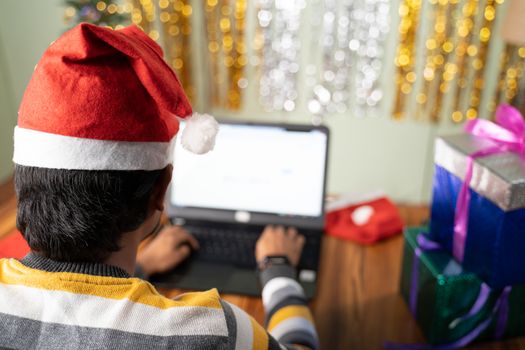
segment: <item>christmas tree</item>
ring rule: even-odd
[[[82,22],[86,22],[102,26],[108,26],[114,28],[128,24],[130,21],[131,4],[126,2],[125,4],[118,4],[124,1],[102,0],[65,0],[64,3],[66,7],[64,19],[69,28],[73,27]]]

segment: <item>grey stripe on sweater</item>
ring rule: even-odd
[[[206,350],[219,349],[231,350],[231,341],[228,337],[203,335],[195,336],[173,336],[165,337],[126,332],[111,329],[84,327],[51,323],[47,323],[0,313],[0,348],[21,349],[35,349],[50,350],[61,349],[65,350],[74,349],[97,349],[105,348],[118,350],[133,349],[200,349]]]
[[[222,300],[220,302],[225,314],[226,321],[229,337],[229,345],[228,349],[233,350],[235,350],[236,339],[237,335],[237,329],[235,316],[233,312],[233,311],[228,303]]]

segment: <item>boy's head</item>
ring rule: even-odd
[[[18,199],[17,226],[24,235],[32,249],[50,258],[65,261],[102,261],[112,252],[118,250],[122,234],[136,229],[162,210],[162,201],[171,176],[172,146],[179,127],[178,118],[189,118],[182,137],[183,146],[195,153],[204,153],[212,148],[218,125],[212,117],[199,115],[190,118],[193,111],[175,74],[162,58],[162,50],[156,43],[136,27],[113,30],[82,23],[66,33],[49,46],[38,64],[20,105],[18,123],[15,129],[15,183]]]
[[[23,234],[32,250],[56,261],[88,261],[97,262],[104,261],[112,252],[119,251],[122,233],[136,230],[156,211],[155,202],[158,197],[163,195],[163,179],[166,175],[167,169],[147,171],[118,171],[104,170],[98,171],[51,169],[15,165],[15,187],[18,199],[17,227]]]

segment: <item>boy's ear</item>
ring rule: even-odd
[[[151,202],[153,210],[163,211],[165,206],[165,198],[168,187],[171,181],[172,177],[173,166],[170,164],[165,167],[156,182],[152,195]]]

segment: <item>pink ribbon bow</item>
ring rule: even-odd
[[[473,173],[474,158],[482,157],[504,152],[512,152],[517,153],[525,157],[525,120],[519,111],[510,105],[501,105],[497,108],[496,115],[497,124],[487,120],[479,119],[472,120],[466,123],[465,127],[465,131],[470,134],[495,141],[496,145],[470,154],[467,158],[467,168],[464,181],[460,190],[456,206],[455,215],[453,246],[453,255],[459,262],[463,262],[464,257],[468,223],[468,213],[470,198],[469,186]]]

